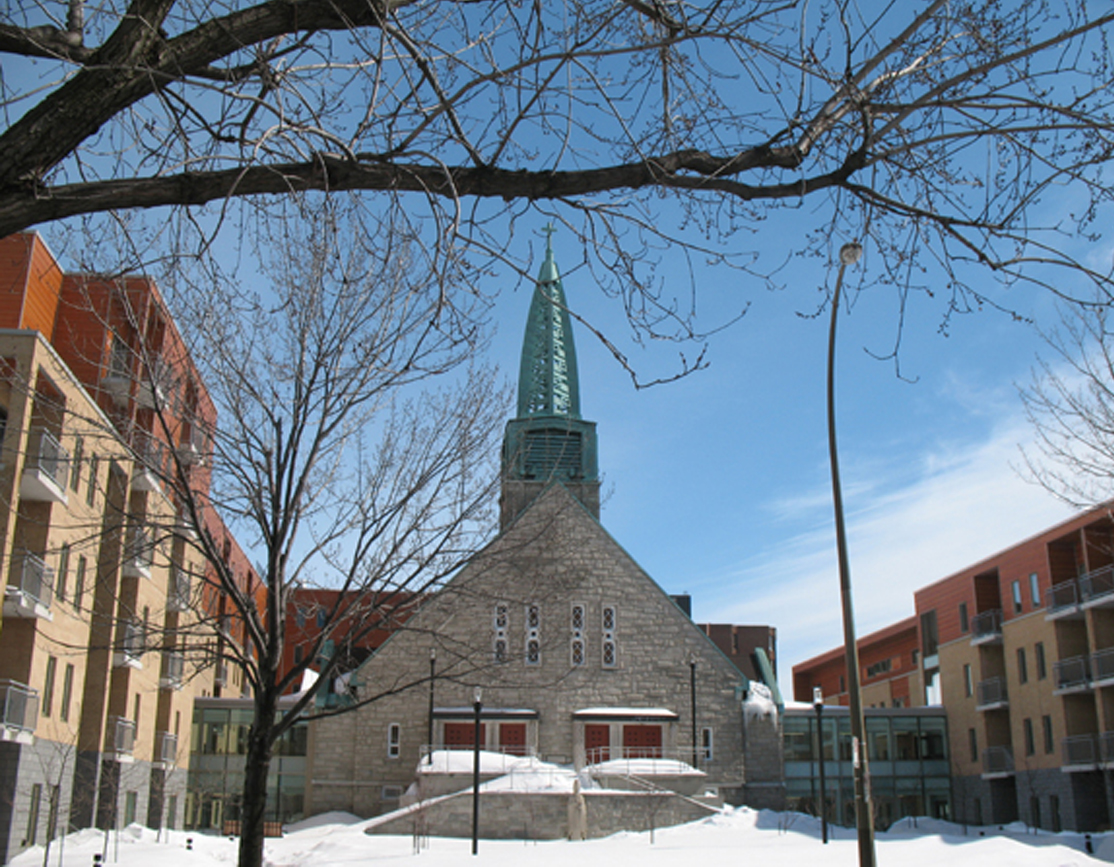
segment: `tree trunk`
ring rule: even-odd
[[[268,775],[273,746],[272,732],[277,701],[269,692],[265,695],[256,698],[255,717],[249,733],[244,773],[244,783],[242,795],[239,858],[239,867],[263,867],[264,824],[266,816]]]

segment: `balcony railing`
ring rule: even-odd
[[[1114,566],[1107,566],[1094,570],[1080,578],[1080,588],[1081,598],[1084,605],[1093,604],[1093,605],[1114,604]]]
[[[136,723],[132,720],[121,717],[109,717],[109,731],[111,751],[120,756],[131,756],[134,750],[136,731]]]
[[[149,359],[145,370],[139,381],[137,399],[141,406],[150,409],[155,409],[164,404],[166,400],[167,393],[172,382],[172,370],[163,358],[157,355],[152,355]]]
[[[164,651],[162,673],[160,679],[160,688],[178,689],[182,687],[185,661],[184,656],[181,652],[173,651]]]
[[[978,682],[977,710],[990,710],[1008,706],[1008,698],[1007,687],[1005,678],[999,677]]]
[[[0,740],[17,740],[21,735],[32,735],[38,722],[39,700],[38,691],[24,684],[9,680],[0,680]]]
[[[1054,585],[1047,590],[1047,608],[1046,619],[1054,617],[1058,614],[1064,614],[1078,611],[1079,595],[1077,582],[1074,579]]]
[[[1054,674],[1055,690],[1060,691],[1079,691],[1091,688],[1090,675],[1088,660],[1087,656],[1078,656],[1056,662],[1054,666]]]
[[[50,607],[53,600],[54,570],[50,567],[37,555],[25,550],[15,552],[9,575],[9,584],[5,587],[4,612],[7,617],[39,617],[51,620]]]
[[[1011,747],[1006,746],[992,746],[983,751],[983,773],[987,775],[1007,775],[1014,773],[1014,765]]]
[[[153,544],[150,530],[138,524],[133,524],[129,527],[123,567],[123,575],[131,577],[137,577],[150,578],[153,559]]]
[[[143,668],[141,659],[145,648],[146,637],[143,631],[142,625],[131,621],[121,624],[120,644],[115,653],[114,661],[115,667]]]
[[[222,660],[217,662],[215,665],[214,676],[214,684],[221,686],[227,686],[229,681],[228,674],[228,663]]]
[[[1100,755],[1101,761],[1105,764],[1114,764],[1114,731],[1103,732],[1099,735]]]
[[[26,500],[64,503],[68,500],[66,493],[70,462],[70,456],[52,433],[44,429],[33,429],[29,436],[27,455],[20,483],[20,496]]]
[[[1062,742],[1063,758],[1063,764],[1065,768],[1076,767],[1083,767],[1092,768],[1098,764],[1099,749],[1098,738],[1094,734],[1065,737]]]
[[[1096,683],[1109,680],[1114,680],[1114,647],[1097,651],[1091,656],[1091,673],[1093,682]]]
[[[993,609],[977,613],[971,623],[972,643],[987,643],[1001,638],[1002,630],[1002,611],[998,609]]]
[[[130,486],[135,490],[151,492],[159,489],[161,479],[167,467],[167,448],[158,438],[146,431],[136,430],[132,437],[132,447],[135,458],[135,465]]]
[[[170,766],[177,762],[178,743],[178,737],[172,732],[159,732],[159,761]]]
[[[167,611],[180,612],[189,610],[191,602],[190,574],[176,564],[172,564],[171,569],[170,590],[167,600]]]

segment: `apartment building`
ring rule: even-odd
[[[1033,827],[1087,831],[1108,827],[1114,812],[1114,589],[1114,521],[1108,505],[1085,512],[914,593],[916,616],[860,641],[864,704],[879,696],[867,673],[885,653],[885,639],[901,633],[902,659],[913,659],[909,695],[912,706],[942,704],[947,714],[955,818],[975,824],[998,824],[1021,819]],[[811,701],[811,687],[825,683],[824,700],[845,703],[842,693],[828,693],[833,679],[846,672],[841,648],[794,667],[794,693],[798,701]]]
[[[71,827],[114,827],[137,820],[155,828],[178,823],[184,801],[193,698],[239,685],[238,669],[230,677],[213,623],[226,616],[223,595],[214,591],[196,543],[202,532],[219,545],[250,587],[250,565],[205,499],[176,496],[176,477],[202,496],[209,487],[208,441],[216,412],[151,279],[109,279],[94,275],[64,273],[38,235],[22,234],[0,240],[0,567],[4,588],[0,650],[0,862]],[[222,640],[244,641],[234,623],[228,623]]]

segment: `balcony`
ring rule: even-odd
[[[151,434],[143,431],[136,431],[132,438],[132,446],[134,454],[134,466],[131,479],[131,489],[137,491],[152,492],[159,491],[166,465],[167,450],[164,444]]]
[[[1096,688],[1110,686],[1114,686],[1114,647],[1097,651],[1091,656],[1091,669],[1092,685]]]
[[[190,610],[191,600],[190,576],[186,571],[176,564],[171,564],[171,576],[167,601],[167,612],[184,612]]]
[[[1002,644],[1002,612],[999,608],[977,613],[971,623],[971,645]]]
[[[1054,694],[1059,695],[1089,691],[1093,688],[1091,683],[1089,661],[1086,656],[1078,656],[1056,662],[1053,669],[1055,685]]]
[[[1109,768],[1114,767],[1114,731],[1103,732],[1099,736],[1100,756],[1100,760],[1105,768]]]
[[[172,376],[171,368],[159,355],[152,355],[149,359],[145,369],[144,375],[140,377],[137,393],[137,402],[145,408],[155,410],[165,405]]]
[[[1062,756],[1063,762],[1061,770],[1065,772],[1073,772],[1097,770],[1099,763],[1099,741],[1097,736],[1092,734],[1067,737],[1062,740]]]
[[[181,652],[173,651],[164,651],[163,655],[162,670],[159,685],[161,689],[170,689],[177,690],[182,688],[185,661],[184,656]]]
[[[162,765],[164,769],[175,765],[177,761],[178,743],[178,738],[174,733],[162,731],[158,733],[158,738],[159,750],[157,763]]]
[[[1080,607],[1079,591],[1077,582],[1074,579],[1057,584],[1047,590],[1047,611],[1045,617],[1046,621],[1058,619],[1079,619],[1083,617]]]
[[[38,618],[50,621],[53,619],[50,610],[53,594],[54,572],[39,556],[27,551],[17,551],[13,555],[9,571],[9,584],[5,587],[3,611],[5,617],[20,618]]]
[[[979,682],[977,688],[977,698],[976,711],[989,711],[1008,708],[1008,698],[1006,680],[1000,676]]]
[[[150,579],[153,560],[153,543],[150,531],[144,527],[137,524],[133,524],[129,527],[124,559],[122,566],[122,574],[126,577],[134,577]]]
[[[205,462],[205,456],[207,443],[204,432],[195,425],[191,425],[189,434],[178,447],[177,454],[180,461],[189,466],[203,466]]]
[[[1011,748],[1007,746],[992,746],[983,751],[983,779],[995,779],[1013,776],[1014,772],[1014,765]]]
[[[1105,566],[1084,575],[1080,580],[1080,591],[1083,609],[1095,607],[1114,607],[1114,566]]]
[[[33,735],[38,721],[39,699],[38,691],[18,682],[7,680],[0,680],[0,742],[11,742],[27,745],[33,744]]]
[[[27,454],[20,482],[20,495],[24,500],[67,504],[67,482],[70,464],[70,455],[60,444],[53,434],[43,429],[34,429],[30,432]]]
[[[199,536],[192,520],[186,510],[179,508],[174,521],[173,533],[180,538],[190,541],[194,541],[198,540]]]
[[[130,762],[134,761],[133,753],[136,734],[136,724],[133,720],[111,715],[108,719],[109,726],[107,735],[108,739],[107,750],[116,761],[123,762]]]
[[[142,669],[142,657],[145,647],[145,636],[141,625],[135,622],[128,621],[120,625],[120,643],[114,654],[113,665],[117,668],[126,668]]]
[[[214,674],[214,684],[221,687],[228,685],[229,680],[228,675],[228,663],[222,660],[215,663]]]

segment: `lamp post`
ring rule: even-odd
[[[428,749],[428,763],[432,766],[432,755],[434,748],[434,687],[436,667],[436,648],[431,646],[429,659],[430,663],[429,711],[428,716],[427,743]]]
[[[820,686],[815,686],[813,692],[813,701],[817,719],[817,752],[819,764],[819,782],[820,788],[819,809],[821,821],[822,839],[823,844],[828,844],[828,830],[826,804],[826,791],[825,762],[822,726],[823,699]]]
[[[476,686],[474,692],[474,699],[473,703],[474,719],[473,780],[472,840],[472,855],[478,855],[479,794],[480,774],[480,747],[482,696],[482,687]]]
[[[697,712],[696,705],[696,667],[697,663],[695,654],[690,654],[690,692],[692,740],[692,764],[693,768],[698,768]]]
[[[854,625],[849,565],[836,440],[834,382],[836,328],[842,283],[846,267],[857,263],[862,253],[862,245],[851,241],[840,248],[840,265],[833,294],[828,353],[827,388],[827,412],[829,449],[836,533],[849,698],[856,819],[860,867],[875,867],[873,818],[870,802],[868,760],[865,747],[863,714],[860,691],[858,651]]]

